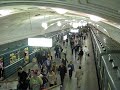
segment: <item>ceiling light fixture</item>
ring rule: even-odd
[[[79,22],[78,25],[79,26],[81,27],[82,26],[82,22]]]
[[[69,25],[72,25],[72,22],[70,22]]]
[[[76,28],[80,25],[76,22],[73,23],[73,28]]]
[[[90,19],[93,21],[97,22],[102,20],[102,18],[97,16],[91,15],[90,14]]]
[[[12,13],[12,10],[0,10],[0,17],[4,16],[9,15]]]
[[[87,25],[87,21],[85,21],[81,23],[83,24],[81,25],[86,26]]]
[[[42,25],[43,28],[46,29],[48,28],[48,26],[46,22],[43,22]]]
[[[58,21],[57,24],[59,26],[61,26],[62,25],[60,21]]]
[[[87,22],[90,24],[92,24],[92,22]]]
[[[68,11],[66,9],[58,8],[51,8],[59,14],[64,14]]]
[[[47,23],[45,21],[45,15],[44,18],[44,22],[42,22],[42,27],[46,30],[48,27]]]

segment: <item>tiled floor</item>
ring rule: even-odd
[[[64,86],[61,89],[59,85],[58,87],[51,89],[54,90],[98,90],[98,84],[97,79],[95,66],[92,47],[91,45],[92,45],[91,43],[90,36],[85,40],[84,45],[85,47],[85,45],[88,46],[89,51],[90,55],[89,57],[84,55],[82,61],[82,66],[83,74],[81,82],[81,88],[77,88],[76,83],[75,72],[73,72],[73,76],[71,80],[69,79],[68,74],[68,72],[65,78]],[[5,90],[16,89],[17,83],[17,81],[13,82],[12,82],[5,84],[7,83],[0,83],[1,87],[0,86],[0,90]],[[79,65],[79,61],[78,63],[76,59],[75,61],[75,57],[74,53],[72,56],[70,47],[68,44],[67,51],[67,57],[68,61],[73,60],[74,65],[75,67],[75,71],[78,67]],[[38,67],[37,64],[33,63],[28,64],[25,68],[25,70],[28,70],[30,68],[36,68]],[[8,80],[12,80],[16,78],[17,76],[17,74],[16,74],[12,75],[12,76],[8,78]],[[57,64],[60,64],[61,61],[58,59],[54,61],[57,61]],[[60,83],[60,78],[58,74],[58,83]],[[53,51],[54,52],[52,48],[52,53],[53,57],[54,55]],[[86,56],[86,61],[85,59]]]
[[[99,90],[98,88],[98,84],[96,72],[95,66],[93,53],[91,40],[90,39],[90,35],[84,42],[83,48],[85,46],[87,46],[88,47],[90,55],[89,57],[84,55],[82,59],[82,63],[81,67],[82,65],[83,74],[81,82],[81,88],[77,88],[76,84],[77,85],[75,76],[75,72],[73,72],[73,76],[71,81],[68,76],[68,74],[65,79],[64,88],[60,89],[60,90]],[[73,60],[74,66],[75,66],[75,70],[77,69],[80,64],[76,61],[78,60],[75,60],[75,56],[74,53],[72,57],[70,47],[68,47],[68,57],[67,55],[68,60]],[[55,89],[55,90],[59,90],[59,89]]]

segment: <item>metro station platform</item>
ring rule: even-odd
[[[70,81],[69,77],[68,72],[67,70],[67,74],[66,74],[63,87],[59,87],[61,86],[59,85],[58,86],[48,90],[99,90],[98,83],[98,81],[96,71],[95,63],[93,54],[93,50],[90,36],[89,34],[88,36],[84,42],[83,45],[84,46],[82,47],[87,46],[89,50],[90,56],[88,56],[84,54],[83,56],[81,65],[83,73],[81,81],[81,87],[79,88],[77,88],[77,85],[75,75],[76,70],[80,64],[75,58],[75,54],[74,52],[72,56],[70,45],[69,47],[69,43],[68,45],[67,50],[67,57],[68,63],[71,59],[72,60],[75,67],[75,72],[74,70],[72,78]],[[0,86],[0,90],[16,90],[17,84],[18,84],[17,81],[17,71],[16,73],[8,78],[2,82],[0,82],[1,88]],[[34,69],[38,68],[38,67],[37,63],[32,62],[32,63],[29,64],[24,67],[24,70],[27,71],[29,70],[27,69]],[[61,61],[59,59],[55,60],[55,57],[52,58],[58,63],[56,64],[60,64]],[[58,74],[57,78],[58,84],[60,84],[60,77]],[[51,49],[52,55],[53,57],[54,55],[54,53],[53,49]]]

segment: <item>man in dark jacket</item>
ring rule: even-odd
[[[74,66],[71,60],[70,63],[68,64],[69,76],[70,80],[71,79],[73,71],[74,71]]]
[[[41,68],[41,66],[43,63],[42,54],[41,56],[41,51],[37,51],[35,54],[35,58],[36,57],[39,68]]]
[[[63,63],[62,62],[58,69],[59,73],[60,72],[61,84],[62,86],[63,84],[65,75],[67,72],[67,70]]]
[[[62,58],[62,62],[66,67],[67,62],[68,62],[66,58]]]
[[[81,49],[78,54],[78,60],[80,60],[80,65],[81,63],[82,57],[84,53],[82,49]]]
[[[18,72],[18,90],[27,90],[29,83],[27,79],[28,75],[23,69],[22,67],[19,67]]]

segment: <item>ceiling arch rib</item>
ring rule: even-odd
[[[88,3],[89,4],[78,3],[80,2],[76,3],[74,3],[68,0],[61,1],[59,0],[37,0],[33,1],[29,0],[19,1],[15,0],[17,1],[10,1],[12,0],[5,1],[1,0],[0,5],[0,6],[11,5],[35,5],[46,6],[59,7],[63,8],[64,6],[64,8],[76,11],[81,11],[86,13],[98,15],[98,16],[109,19],[115,21],[119,23],[120,19],[120,14],[114,10],[108,7],[108,9],[105,9],[103,6],[103,8],[99,5],[92,5]],[[77,0],[75,1],[77,2]]]
[[[45,6],[60,7],[65,8],[71,10],[81,12],[79,11],[91,14],[97,15],[104,18],[111,20],[109,21],[114,21],[118,23],[119,23],[120,19],[120,15],[118,11],[117,13],[117,10],[115,10],[109,7],[105,8],[106,7],[101,7],[101,5],[97,5],[95,2],[95,6],[93,2],[91,4],[90,0],[86,0],[89,2],[84,2],[86,3],[82,2],[76,3],[78,0],[74,0],[76,1],[74,4],[72,0],[68,1],[70,0],[66,0],[66,3],[65,0],[64,1],[56,0],[33,0],[35,1],[30,0],[26,0],[22,1],[24,0],[19,1],[15,0],[17,1],[14,0],[14,1],[9,0],[5,1],[4,0],[0,0],[0,8],[7,6],[13,6],[14,8],[14,5],[29,5],[33,7],[31,9],[30,6],[27,10],[26,8],[26,12],[28,9],[31,13],[31,10],[35,9],[34,10],[38,9],[39,11],[39,9],[33,6]],[[36,35],[36,34],[34,31],[33,33],[29,33],[28,37],[29,36],[33,35],[32,34]],[[41,34],[45,33],[44,31],[42,32],[39,33]],[[24,9],[20,9],[20,10],[24,12]],[[50,32],[50,30],[45,30],[48,32]],[[20,37],[22,36],[18,35],[19,39],[20,39]],[[31,28],[27,28],[25,29],[29,29]],[[37,33],[38,35],[39,30]],[[80,1],[84,1],[82,0],[80,0]],[[53,10],[52,13],[54,13]],[[52,28],[52,27],[53,26],[49,27]],[[58,28],[57,26],[56,30]],[[28,26],[30,27],[29,24]],[[41,27],[40,29],[42,29]],[[41,17],[41,14],[40,15]]]

